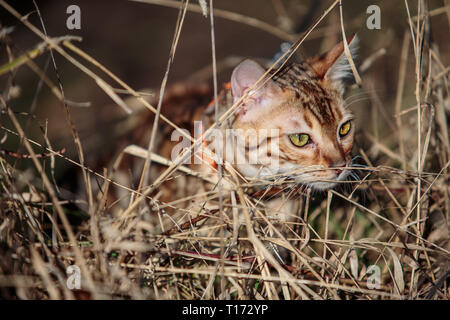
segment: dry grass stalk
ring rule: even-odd
[[[14,136],[27,153],[4,151],[0,152],[0,242],[6,245],[0,251],[12,268],[0,262],[0,295],[10,298],[68,299],[75,298],[182,299],[449,299],[448,276],[450,252],[448,248],[449,180],[450,151],[448,133],[449,68],[439,47],[429,41],[430,19],[449,12],[448,6],[430,9],[424,1],[418,0],[417,14],[413,16],[409,3],[405,0],[405,9],[408,19],[400,46],[398,77],[394,98],[388,102],[392,116],[382,104],[384,97],[375,90],[376,81],[365,80],[366,75],[387,52],[384,46],[370,56],[358,71],[345,41],[345,49],[358,85],[367,90],[376,114],[383,112],[382,117],[372,118],[375,134],[367,130],[360,134],[361,141],[371,144],[372,148],[361,147],[360,153],[366,167],[354,166],[363,176],[360,181],[348,183],[324,196],[301,188],[285,188],[287,181],[282,177],[273,177],[273,182],[245,179],[227,162],[217,170],[218,180],[231,184],[233,191],[227,191],[220,182],[210,190],[193,195],[180,195],[175,201],[165,202],[163,195],[167,183],[182,185],[191,180],[214,182],[213,178],[183,164],[190,155],[187,151],[172,161],[154,152],[157,139],[163,125],[173,128],[191,141],[191,150],[197,147],[212,131],[230,118],[248,94],[237,101],[198,140],[186,134],[180,127],[164,115],[164,93],[187,11],[204,12],[206,1],[200,2],[201,6],[189,2],[146,0],[134,1],[178,8],[179,14],[165,75],[159,89],[160,94],[156,109],[150,102],[152,97],[134,89],[118,77],[104,64],[73,44],[68,37],[51,38],[46,34],[44,21],[36,5],[43,33],[7,3],[0,0],[0,4],[43,42],[39,50],[22,54],[0,69],[0,75],[14,77],[14,73],[25,65],[29,66],[65,107],[67,124],[71,132],[78,160],[55,150],[46,125],[41,125],[44,144],[33,140],[10,106],[11,101],[1,97],[2,112],[7,115],[14,128],[2,123],[0,128],[5,135],[1,142]],[[146,149],[131,143],[108,162],[108,169],[90,169],[84,158],[83,143],[73,122],[61,81],[56,85],[34,59],[45,50],[57,53],[92,79],[94,83],[127,113],[137,112],[121,94],[129,95],[155,115]],[[346,40],[342,1],[336,0],[330,3],[316,21],[299,37],[257,19],[217,8],[209,1],[209,17],[212,48],[212,66],[205,69],[212,74],[215,102],[218,94],[215,27],[215,16],[247,24],[285,40],[295,41],[250,89],[257,89],[270,79],[270,72],[282,67],[311,36],[339,3],[340,31]],[[59,163],[54,159],[62,159],[64,164],[76,167],[83,179],[83,195],[63,196],[54,173]],[[297,215],[292,222],[281,221],[267,211],[264,200],[278,195],[284,203],[290,198],[298,199]],[[124,182],[122,170],[130,157],[145,159],[137,187]],[[82,290],[69,290],[66,285],[66,268],[73,263],[81,268]],[[381,267],[381,285],[377,288],[370,286],[370,265]],[[80,223],[71,223],[73,205],[84,217]],[[15,162],[30,160],[34,170],[22,170]],[[120,87],[116,89],[95,71],[95,67]],[[248,192],[254,185],[268,185],[262,192]],[[274,2],[280,15],[287,12],[281,3]],[[120,195],[112,202],[108,195],[113,191]],[[411,68],[410,48],[414,51],[414,69]],[[397,135],[393,137],[382,134],[386,128]],[[158,166],[164,168],[155,175],[150,171]],[[76,53],[83,63],[68,53]],[[54,57],[54,73],[59,74]],[[408,83],[414,73],[414,83]],[[49,161],[51,180],[47,172]]]

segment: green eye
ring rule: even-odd
[[[302,133],[298,134],[293,134],[289,135],[289,138],[294,145],[298,147],[302,147],[306,145],[310,140],[310,138],[308,134],[305,134]]]
[[[339,132],[340,137],[344,137],[345,136],[350,132],[351,126],[351,121],[348,121],[346,122],[340,127]]]

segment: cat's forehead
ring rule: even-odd
[[[338,126],[342,118],[335,110],[333,118],[328,120],[328,123],[322,123],[316,114],[312,113],[310,109],[303,108],[298,104],[288,104],[276,114],[274,114],[272,118],[274,123],[277,123],[283,134],[291,134],[301,132],[309,132],[312,130],[318,130],[326,134],[334,135],[336,127]]]
[[[290,64],[284,68],[278,73],[273,76],[274,81],[291,96],[290,107],[296,109],[300,112],[306,111],[314,116],[321,125],[329,125],[341,120],[343,116],[342,103],[342,98],[338,91],[331,86],[327,86],[327,83],[315,76],[306,64]]]

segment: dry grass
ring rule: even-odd
[[[200,6],[187,2],[144,0],[137,1],[176,7],[179,13],[159,99],[132,88],[92,55],[76,46],[74,37],[51,38],[45,31],[45,22],[36,4],[41,25],[34,25],[4,1],[0,0],[0,6],[20,21],[22,27],[38,36],[41,42],[35,49],[22,53],[14,46],[14,34],[2,34],[1,40],[9,62],[0,67],[0,76],[7,78],[1,99],[2,116],[8,119],[1,122],[0,187],[0,297],[11,299],[286,299],[449,299],[449,260],[448,235],[450,178],[449,173],[450,155],[448,121],[450,92],[447,44],[436,42],[430,35],[434,17],[447,15],[450,28],[450,12],[447,4],[431,8],[422,0],[415,2],[405,0],[401,9],[407,13],[400,50],[394,57],[398,63],[393,73],[398,78],[393,98],[384,97],[374,88],[384,77],[370,71],[387,52],[385,47],[374,47],[370,56],[362,57],[359,70],[352,68],[363,92],[350,95],[347,104],[370,103],[356,138],[355,154],[359,154],[359,179],[323,194],[297,188],[284,189],[289,182],[281,177],[270,183],[264,192],[251,192],[252,186],[269,183],[262,181],[244,181],[228,164],[218,169],[219,178],[234,187],[227,189],[221,184],[196,195],[180,192],[176,201],[164,201],[165,188],[171,183],[183,188],[194,189],[212,179],[183,164],[189,153],[182,154],[172,162],[156,153],[163,126],[185,133],[164,115],[164,92],[171,93],[168,81],[174,60],[183,59],[175,54],[187,11],[203,12]],[[55,57],[56,53],[85,74],[118,106],[125,111],[130,131],[135,130],[142,115],[151,112],[155,114],[148,126],[154,128],[139,142],[141,147],[132,146],[132,141],[121,153],[118,145],[114,157],[109,157],[103,170],[89,167],[85,159],[85,139],[81,139],[70,109],[81,105],[66,99]],[[214,19],[219,17],[250,25],[294,44],[271,67],[276,69],[310,38],[323,38],[325,44],[346,37],[346,18],[337,0],[329,3],[302,35],[241,14],[219,9],[208,15],[213,50],[212,69],[215,96],[218,90],[217,74],[220,63],[216,63]],[[39,76],[40,86],[47,85],[65,112],[65,119],[72,141],[62,150],[54,150],[48,131],[49,124],[36,117],[32,109],[26,115],[39,124],[42,133],[38,139],[31,136],[28,122],[21,119],[23,114],[10,108],[11,101],[17,98],[16,70],[27,67]],[[296,199],[296,215],[291,222],[280,221],[266,210],[263,199],[276,197]],[[58,165],[74,167],[83,185],[68,196],[61,191],[55,170]],[[81,269],[81,289],[70,290],[66,284],[70,264]],[[205,135],[231,117],[244,96],[207,130]],[[377,288],[370,286],[373,265],[379,267],[381,283]],[[33,60],[40,55],[49,55],[50,67],[42,69]],[[136,185],[127,182],[128,170],[138,177]],[[283,19],[283,2],[273,0]],[[338,34],[325,31],[336,24],[340,24]],[[9,140],[15,141],[15,150],[3,148]],[[254,86],[261,86],[268,78],[268,71]],[[193,149],[203,141],[190,137]],[[56,82],[47,75],[57,72]]]

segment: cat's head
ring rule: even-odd
[[[244,132],[263,129],[276,129],[277,139],[278,150],[268,151],[267,158],[278,153],[279,161],[276,168],[270,168],[270,161],[264,161],[270,172],[290,176],[297,182],[322,190],[334,187],[337,182],[345,179],[349,172],[345,167],[351,164],[351,153],[355,131],[351,113],[343,103],[344,84],[343,80],[351,74],[349,63],[344,53],[344,44],[340,43],[325,54],[307,60],[300,64],[291,64],[284,67],[259,89],[249,95],[238,109],[233,129],[240,129]],[[231,84],[233,98],[236,102],[265,72],[264,68],[252,60],[245,60],[236,67],[232,73]],[[260,175],[261,169],[254,165],[246,164],[237,167],[244,175],[252,177]],[[350,53],[354,54],[357,46],[357,37],[352,37],[349,42]]]

